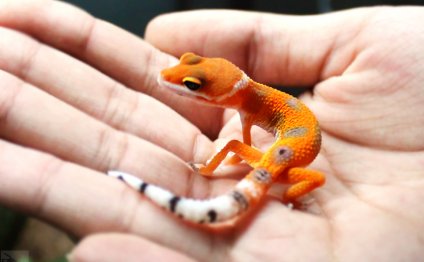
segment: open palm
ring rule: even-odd
[[[148,26],[146,40],[161,50],[177,56],[188,50],[207,56],[220,56],[234,61],[256,81],[287,85],[314,86],[313,94],[302,97],[319,119],[323,132],[323,149],[311,167],[327,174],[327,184],[312,193],[311,212],[289,210],[272,194],[260,207],[233,227],[218,232],[184,223],[156,207],[122,184],[98,174],[110,169],[127,171],[180,194],[203,198],[223,192],[236,182],[230,177],[210,180],[194,175],[186,164],[187,161],[203,162],[213,153],[214,145],[201,131],[210,137],[227,139],[237,133],[237,124],[231,113],[221,109],[206,108],[157,88],[155,81],[158,71],[174,62],[172,57],[155,49],[148,44],[104,22],[96,21],[82,12],[58,2],[33,1],[24,5],[4,0],[0,9],[0,33],[3,39],[0,45],[0,63],[3,92],[0,96],[0,202],[37,216],[56,224],[78,237],[90,236],[73,252],[73,258],[138,260],[142,258],[163,257],[184,260],[191,258],[204,261],[304,260],[411,260],[422,256],[424,181],[424,141],[421,137],[424,124],[423,64],[423,8],[384,8],[357,10],[323,16],[291,17],[253,13],[210,11],[175,14],[158,18]]]

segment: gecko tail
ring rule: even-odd
[[[168,210],[172,213],[185,220],[200,224],[207,223],[215,223],[227,221],[239,215],[248,209],[249,203],[247,196],[242,189],[245,187],[245,182],[240,181],[241,185],[240,190],[236,185],[235,189],[226,194],[221,195],[213,198],[203,200],[199,200],[178,196],[167,190],[155,185],[149,184],[137,177],[120,171],[108,171],[107,175],[121,180],[144,195],[153,202],[162,207]]]

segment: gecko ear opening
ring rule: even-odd
[[[193,91],[197,90],[201,87],[202,83],[201,80],[198,79],[193,77],[185,77],[182,81],[185,86],[189,89]]]

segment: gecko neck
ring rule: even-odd
[[[261,108],[263,104],[269,101],[269,97],[271,96],[272,100],[279,101],[281,105],[288,99],[292,98],[292,96],[280,91],[266,85],[262,84],[256,82],[249,78],[245,87],[239,90],[233,95],[229,97],[224,101],[223,101],[226,107],[230,107],[235,109],[242,113],[253,113]]]

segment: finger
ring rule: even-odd
[[[189,261],[194,261],[194,260],[180,253],[133,235],[115,234],[103,234],[91,235],[78,244],[76,248],[67,256],[70,261],[149,261],[174,261],[178,262]]]
[[[179,158],[158,146],[136,137],[116,130],[68,105],[36,88],[0,70],[0,78],[2,85],[2,96],[0,96],[0,136],[23,145],[45,151],[70,161],[98,170],[104,171],[112,169],[117,169],[136,174],[142,174],[146,180],[152,179],[158,181],[163,180],[162,174],[172,170],[177,173],[181,183],[190,183],[191,169]],[[170,182],[167,188],[172,188]]]
[[[151,97],[131,90],[89,66],[71,57],[12,30],[0,28],[0,36],[2,40],[0,44],[0,68],[13,74],[41,88],[56,97],[102,121],[116,128],[143,138],[156,144],[174,153],[187,161],[195,161],[202,162],[211,155],[207,150],[212,147],[211,142],[194,126],[173,110]],[[66,68],[66,74],[61,70],[50,70],[54,68]],[[171,132],[177,128],[180,132]]]
[[[300,17],[236,11],[199,11],[183,12],[160,16],[150,22],[146,30],[146,40],[164,51],[177,56],[187,51],[192,51],[207,56],[218,56],[227,58],[236,63],[253,78],[260,81],[296,86],[303,85],[312,85],[323,79],[341,73],[348,65],[354,54],[356,42],[351,41],[361,29],[364,23],[364,18],[374,10],[347,11],[325,15],[307,16]]]
[[[158,87],[156,80],[160,70],[176,62],[174,58],[159,51],[137,37],[119,28],[108,23],[94,18],[81,10],[59,1],[19,1],[10,0],[0,2],[0,26],[9,27],[31,35],[42,42],[67,52],[89,64],[129,87],[152,96],[169,105],[198,126],[208,135],[216,136],[219,129],[216,124],[223,109],[213,109],[199,105],[188,99],[180,97],[163,88]]]
[[[189,224],[183,223],[175,217],[147,201],[135,191],[129,188],[123,183],[94,171],[27,148],[17,146],[0,140],[0,204],[38,217],[56,225],[79,238],[95,232],[106,231],[127,232],[137,234],[185,253],[193,255],[200,259],[202,254],[210,251],[212,242],[210,239],[211,235],[195,228]],[[217,182],[213,182],[209,185],[205,184],[205,179],[200,178],[192,185],[200,191],[192,192],[191,196],[197,198],[205,198],[221,185]],[[178,189],[178,179],[170,181],[177,193],[188,189],[188,183]],[[169,177],[175,174],[175,169],[164,174]],[[154,169],[148,171],[157,172]]]

